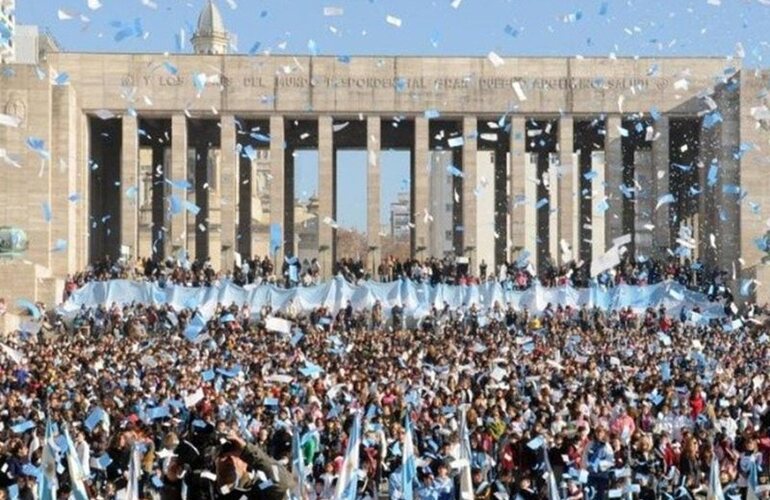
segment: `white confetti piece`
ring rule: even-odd
[[[61,20],[69,20],[73,19],[73,15],[65,10],[60,9],[57,11],[58,19]]]
[[[450,5],[451,5],[452,8],[457,9],[459,8],[461,3],[462,3],[462,0],[453,0]]]
[[[323,12],[324,16],[331,17],[340,16],[344,15],[344,10],[342,7],[334,6],[325,6],[323,10]]]
[[[493,51],[489,51],[488,58],[493,65],[494,67],[498,67],[504,64],[505,62],[498,54]]]
[[[527,100],[527,98],[522,88],[521,84],[522,83],[518,81],[514,81],[512,85],[518,99],[523,102]]]
[[[17,117],[5,114],[0,113],[0,125],[17,128],[19,125],[21,120]]]
[[[386,18],[386,22],[396,27],[401,27],[403,21],[399,18],[391,15],[387,15]]]
[[[448,144],[450,148],[459,147],[464,145],[464,141],[463,137],[454,137],[448,139]]]
[[[102,7],[102,2],[99,0],[88,0],[87,3],[89,9],[93,10],[97,10]]]
[[[677,90],[688,90],[689,86],[689,82],[684,78],[681,79],[674,82],[674,88]]]

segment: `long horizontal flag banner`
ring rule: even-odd
[[[82,306],[93,307],[100,305],[127,305],[135,302],[150,305],[171,305],[176,311],[184,308],[197,309],[204,318],[210,318],[218,304],[242,306],[248,304],[253,312],[267,305],[275,311],[309,312],[321,306],[337,311],[346,306],[349,300],[355,309],[371,308],[378,300],[386,312],[396,306],[402,307],[406,318],[419,319],[427,315],[434,306],[441,310],[448,304],[451,308],[469,307],[474,304],[479,308],[492,308],[497,302],[502,310],[510,306],[518,310],[528,310],[535,314],[543,313],[547,306],[597,307],[607,311],[630,307],[637,312],[653,307],[665,306],[669,314],[679,314],[683,308],[690,312],[695,306],[700,309],[699,318],[705,320],[724,317],[723,305],[709,301],[705,295],[673,282],[643,286],[621,285],[609,288],[598,286],[577,289],[569,286],[548,288],[537,285],[523,291],[506,289],[501,283],[492,281],[477,285],[432,285],[404,280],[385,283],[368,281],[356,286],[339,277],[318,285],[287,289],[268,284],[253,284],[242,287],[228,282],[209,287],[160,286],[156,283],[121,280],[91,282],[74,292],[59,310],[67,316],[75,314]]]

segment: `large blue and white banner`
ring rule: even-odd
[[[117,304],[122,306],[134,303],[161,305],[168,304],[178,310],[184,308],[198,309],[205,318],[210,317],[218,304],[243,306],[247,303],[255,314],[266,304],[275,311],[308,312],[322,305],[335,311],[346,307],[349,300],[355,309],[371,308],[378,300],[386,312],[397,305],[402,307],[407,317],[418,319],[425,316],[433,306],[441,310],[447,303],[451,308],[468,307],[474,304],[481,309],[491,308],[497,303],[504,309],[509,305],[518,310],[526,309],[535,314],[541,313],[549,304],[576,307],[598,307],[604,310],[613,310],[630,307],[638,313],[649,307],[665,306],[670,314],[679,314],[683,307],[688,311],[698,306],[704,319],[724,317],[723,305],[709,301],[704,294],[692,291],[677,283],[667,282],[646,286],[621,285],[609,288],[595,286],[590,288],[555,287],[549,288],[536,285],[524,291],[510,290],[493,281],[471,286],[441,285],[433,286],[406,280],[384,283],[369,281],[356,286],[339,277],[320,285],[287,289],[267,284],[240,286],[227,282],[213,286],[196,288],[173,285],[162,287],[155,283],[120,280],[93,282],[74,292],[61,308],[62,313],[72,314],[83,306],[90,307]]]

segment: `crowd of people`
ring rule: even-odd
[[[706,267],[701,261],[671,257],[667,260],[648,258],[641,260],[626,255],[618,265],[592,278],[588,264],[572,261],[559,267],[547,258],[537,273],[527,259],[502,263],[493,270],[483,259],[478,265],[478,272],[466,261],[452,257],[402,260],[392,256],[385,257],[379,265],[374,277],[362,259],[344,257],[335,262],[331,273],[353,283],[374,279],[384,282],[406,279],[419,283],[465,285],[477,284],[490,280],[496,280],[511,290],[527,290],[536,281],[547,287],[570,285],[577,288],[587,287],[594,283],[608,287],[621,284],[648,285],[670,280],[706,294],[713,300],[729,293],[730,275],[724,270]],[[91,281],[118,279],[146,280],[158,282],[162,286],[169,283],[185,286],[210,286],[215,283],[227,280],[239,285],[266,283],[287,287],[316,285],[321,282],[322,274],[319,260],[287,257],[280,266],[276,266],[268,256],[242,259],[235,263],[232,271],[223,272],[214,268],[209,260],[188,260],[183,254],[160,261],[150,258],[141,258],[134,261],[105,259],[91,265],[84,271],[68,278],[65,287],[67,296],[76,289]]]
[[[693,498],[714,488],[715,476],[728,498],[744,498],[750,488],[766,499],[770,455],[770,377],[767,373],[770,348],[763,309],[742,307],[730,318],[705,323],[687,310],[674,315],[663,309],[609,311],[548,306],[540,318],[499,303],[434,310],[415,327],[406,328],[401,307],[378,303],[370,310],[319,308],[302,315],[292,305],[284,312],[221,303],[206,322],[196,310],[137,304],[84,307],[69,319],[46,309],[3,342],[0,357],[0,488],[8,497],[33,498],[52,476],[64,498],[81,484],[67,472],[79,463],[83,485],[91,498],[339,498],[338,482],[354,478],[356,498],[420,498],[430,499],[479,498],[520,499]],[[88,271],[93,276],[119,276],[114,267]],[[190,272],[194,280],[207,275],[206,267]],[[45,437],[49,420],[54,425],[50,440]],[[72,446],[60,437],[68,428]],[[360,418],[361,433],[351,430]],[[404,473],[414,463],[414,475]]]

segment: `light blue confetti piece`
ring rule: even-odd
[[[261,43],[258,41],[254,43],[249,50],[249,55],[256,55],[259,50]]]
[[[12,432],[16,434],[21,434],[35,427],[35,422],[28,420],[17,424],[11,427]]]
[[[264,406],[268,406],[272,407],[274,406],[278,406],[279,402],[277,398],[271,397],[266,397],[268,398],[264,398],[263,403]]]
[[[520,32],[520,30],[516,28],[509,24],[507,24],[504,29],[504,32],[508,35],[514,38],[518,36]]]
[[[168,61],[163,62],[163,66],[169,74],[173,75],[177,75],[178,73],[178,68],[174,65]]]
[[[672,165],[682,171],[687,172],[691,170],[692,169],[692,165],[685,165],[676,163],[672,163]]]
[[[243,149],[242,154],[245,157],[251,160],[251,161],[255,161],[257,158],[257,151],[254,147],[250,145],[246,145]]]
[[[126,189],[126,197],[131,200],[136,200],[138,194],[138,190],[136,186],[130,186],[130,187]]]
[[[673,194],[669,193],[668,193],[659,197],[655,208],[656,210],[661,206],[667,204],[673,203],[675,202],[675,198]]]
[[[271,142],[270,141],[270,136],[261,133],[255,132],[251,133],[249,136],[260,142],[267,143]]]
[[[543,207],[547,205],[548,205],[548,198],[541,198],[537,203],[535,207],[537,211],[538,210]]]
[[[214,371],[209,369],[203,372],[202,373],[202,378],[204,382],[208,382],[214,379],[215,377],[215,373]]]
[[[178,197],[173,194],[170,198],[170,211],[172,215],[177,215],[181,213],[183,208],[182,200]]]
[[[726,222],[728,221],[728,217],[727,212],[724,208],[724,207],[719,206],[718,211],[719,217],[722,222]]]
[[[43,202],[42,205],[43,218],[45,222],[50,223],[52,220],[52,212],[50,204],[47,202]]]
[[[93,409],[85,421],[84,424],[87,430],[90,432],[101,422],[104,416],[104,410],[99,407]]]
[[[737,160],[740,160],[744,154],[754,148],[752,143],[741,143],[736,152],[733,154],[733,158]]]
[[[662,116],[660,112],[656,107],[652,107],[649,112],[651,116],[654,121],[658,121],[661,117]]]
[[[452,175],[453,176],[462,178],[464,175],[462,171],[453,165],[448,165],[446,169],[448,174]]]
[[[29,300],[21,298],[16,301],[16,306],[29,312],[35,321],[41,317],[40,309],[33,303]]]
[[[542,436],[538,436],[531,440],[527,443],[527,447],[533,450],[536,450],[542,447],[544,443],[544,439]]]
[[[41,81],[46,79],[47,74],[43,69],[38,66],[35,67],[36,74],[39,80],[41,80]]]
[[[120,42],[129,37],[134,33],[134,31],[132,27],[124,27],[116,32],[114,36],[114,41],[119,42]]]
[[[586,180],[591,181],[597,177],[599,173],[593,170],[584,174],[583,176]]]
[[[609,5],[607,1],[603,1],[601,4],[600,8],[599,13],[600,16],[604,16],[607,14]]]
[[[170,412],[168,406],[162,406],[160,407],[152,408],[147,411],[147,415],[150,420],[155,420],[165,418],[170,418]]]
[[[96,461],[98,465],[101,470],[106,470],[108,466],[112,463],[112,458],[106,453],[98,457]]]
[[[63,239],[57,239],[52,249],[53,252],[60,252],[66,250],[67,246],[67,240]]]
[[[718,176],[718,164],[712,163],[709,168],[707,176],[707,185],[710,187],[714,186],[717,182]]]
[[[50,159],[50,153],[45,148],[45,140],[35,137],[31,136],[27,138],[26,143],[29,148],[35,152],[42,158],[47,160]]]
[[[69,85],[70,78],[69,74],[67,72],[63,72],[58,74],[54,80],[54,85],[59,86]]]
[[[292,337],[290,342],[292,346],[296,346],[301,340],[304,336],[304,335],[301,331],[297,331]]]
[[[750,210],[751,208],[752,213],[756,214],[760,214],[761,210],[761,208],[760,204],[753,202],[749,202]]]
[[[27,463],[22,466],[22,473],[28,476],[34,477],[38,477],[40,474],[40,468],[36,467],[29,463]]]
[[[625,184],[621,184],[619,187],[620,191],[621,191],[625,198],[629,199],[632,198],[635,191],[635,188],[630,186],[626,186]]]
[[[726,194],[732,194],[739,195],[741,194],[741,190],[740,186],[732,184],[727,184],[723,185],[723,193]]]
[[[395,80],[395,88],[397,92],[402,92],[406,90],[407,88],[407,81],[404,77],[400,77]]]
[[[351,62],[351,58],[350,56],[342,55],[337,57],[337,61],[344,64],[348,64]]]
[[[311,56],[317,56],[318,54],[318,49],[317,44],[313,39],[309,39],[307,43],[307,45],[308,51]]]
[[[179,180],[174,180],[166,179],[166,182],[170,184],[172,188],[177,189],[186,190],[192,187],[192,186],[189,181],[185,179]]]
[[[428,109],[424,111],[424,117],[427,119],[436,119],[440,117],[440,113],[438,110],[434,109]]]
[[[195,216],[196,215],[201,211],[200,207],[189,201],[185,200],[184,199],[183,204],[184,208],[190,213]]]
[[[741,281],[740,294],[745,297],[750,295],[751,289],[750,291],[752,284],[753,286],[753,280],[751,279],[742,279]]]
[[[716,109],[712,112],[707,114],[703,117],[703,128],[708,129],[712,128],[718,123],[724,122],[722,116]]]
[[[609,204],[606,199],[604,199],[597,203],[596,208],[597,212],[602,213],[606,212],[609,208]]]
[[[671,370],[670,363],[666,362],[659,364],[659,367],[662,379],[664,382],[671,379]]]
[[[195,88],[197,93],[200,96],[204,92],[207,82],[207,76],[203,73],[197,73],[193,75],[193,84]]]

